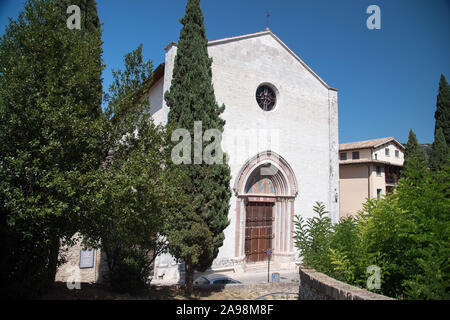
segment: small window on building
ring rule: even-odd
[[[390,149],[389,148],[385,148],[385,154],[388,158],[390,155]]]
[[[352,152],[352,159],[355,160],[360,159],[360,156],[359,151],[355,151],[357,152]]]
[[[395,150],[395,157],[398,158],[399,158],[399,150]]]
[[[381,167],[380,166],[376,166],[376,172],[377,176],[381,176],[382,170],[381,172]]]
[[[377,189],[377,199],[380,199],[381,198],[382,190],[383,189]]]
[[[274,90],[271,86],[267,85],[262,85],[257,88],[256,95],[256,99],[258,104],[262,110],[266,111],[270,111],[275,107],[277,99],[277,96]]]
[[[377,154],[375,152],[374,156],[375,154],[375,160],[377,160]]]
[[[340,153],[340,160],[347,160],[347,153]]]

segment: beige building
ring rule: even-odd
[[[392,137],[342,144],[339,147],[339,170],[340,192],[340,217],[355,215],[362,207],[367,198],[378,198],[390,193],[397,184],[399,177],[399,173],[404,161],[404,146]]]

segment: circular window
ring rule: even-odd
[[[275,92],[270,86],[266,85],[263,85],[259,86],[256,92],[256,99],[258,104],[262,110],[267,111],[271,111],[274,107],[276,103],[276,94]]]

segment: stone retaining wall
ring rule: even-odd
[[[381,295],[359,288],[350,285],[334,279],[324,274],[317,272],[312,269],[304,269],[300,268],[299,300],[394,300],[396,299]]]

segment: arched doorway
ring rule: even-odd
[[[271,249],[274,258],[289,257],[293,256],[293,243],[292,239],[294,208],[294,201],[298,191],[296,178],[289,164],[279,155],[271,151],[267,151],[259,154],[246,161],[235,181],[234,190],[236,197],[236,239],[235,255],[248,263],[267,260],[267,249]]]
[[[269,176],[261,175],[261,171],[259,167],[252,174],[247,184],[246,189],[248,195],[259,195],[256,197],[247,197],[246,206],[245,231],[245,252],[246,262],[254,262],[266,260],[268,249],[273,250],[273,246],[272,241],[274,237],[273,230],[273,208],[276,200],[271,196],[275,195],[273,183]]]

